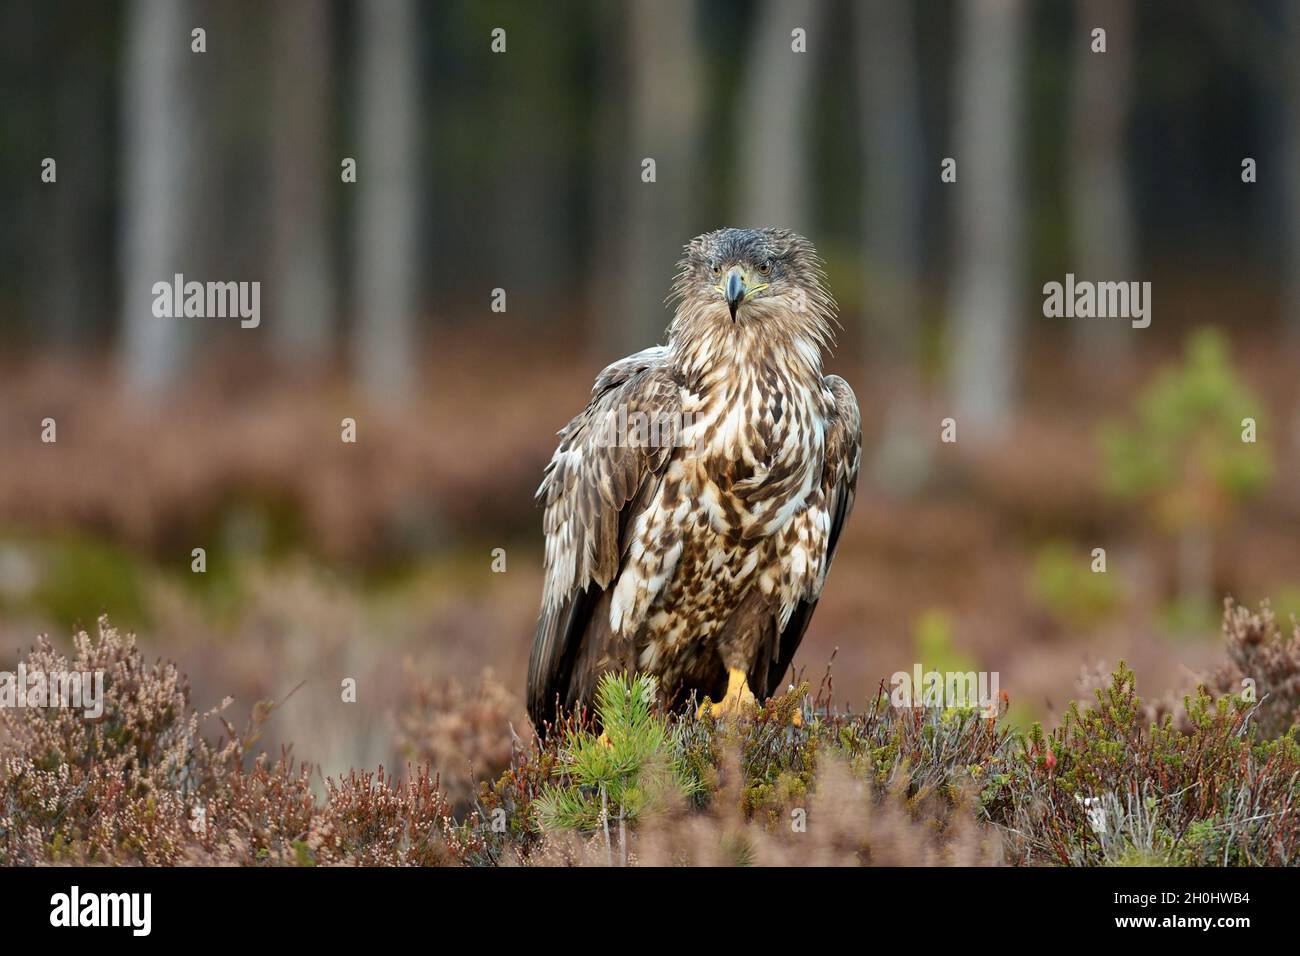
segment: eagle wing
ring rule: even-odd
[[[629,527],[653,496],[675,446],[681,417],[681,392],[666,363],[667,349],[658,345],[607,366],[596,381],[588,407],[559,432],[560,443],[546,469],[536,497],[545,507],[544,523],[545,541],[543,602],[531,653],[528,680],[528,710],[538,731],[553,717],[557,699],[568,708],[582,696],[575,682],[583,680],[576,660],[590,656],[592,640],[609,639],[608,594],[627,548]],[[627,441],[626,429],[642,415],[659,430],[650,441]]]
[[[855,395],[846,380],[830,374],[822,380],[831,397],[825,430],[824,463],[818,493],[804,513],[792,523],[791,531],[796,538],[781,557],[785,563],[781,590],[783,598],[776,627],[779,632],[774,654],[767,660],[766,672],[749,675],[756,691],[767,697],[778,691],[815,610],[846,519],[853,505],[861,457],[861,418]],[[810,539],[818,540],[824,534],[825,548],[807,548]]]

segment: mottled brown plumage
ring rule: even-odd
[[[842,378],[822,375],[821,353],[832,344],[836,312],[811,243],[790,231],[723,229],[689,242],[672,290],[677,306],[667,343],[614,362],[599,375],[588,407],[565,427],[537,495],[545,507],[545,586],[529,670],[528,703],[535,726],[553,719],[557,702],[567,710],[591,702],[600,675],[614,669],[655,674],[669,701],[693,691],[717,701],[750,691],[766,697],[778,688],[817,604],[845,517],[851,508],[860,458],[860,418],[854,394]]]

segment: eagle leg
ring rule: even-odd
[[[702,717],[707,709],[715,718],[725,716],[738,716],[756,703],[755,697],[748,685],[746,672],[738,668],[728,668],[728,686],[722,702],[712,703],[707,697],[700,706],[696,716]]]

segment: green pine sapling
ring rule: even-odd
[[[652,676],[607,673],[601,678],[596,694],[596,715],[602,732],[598,735],[589,727],[566,725],[554,773],[562,778],[561,784],[548,784],[536,806],[543,827],[594,832],[604,830],[608,844],[610,827],[631,824],[676,798],[686,800],[700,785],[675,759],[674,732],[666,718],[655,711],[657,684]]]
[[[1139,396],[1136,420],[1130,427],[1111,423],[1102,431],[1106,488],[1120,498],[1147,503],[1158,528],[1175,539],[1178,550],[1178,613],[1185,621],[1207,618],[1213,594],[1213,540],[1216,533],[1231,518],[1240,502],[1260,490],[1272,473],[1268,447],[1257,441],[1256,426],[1264,407],[1234,373],[1222,337],[1212,329],[1202,329],[1190,336],[1183,365],[1164,370]]]

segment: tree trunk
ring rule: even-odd
[[[360,134],[355,147],[359,207],[356,240],[357,281],[353,340],[360,383],[366,394],[378,402],[399,401],[407,395],[414,380],[418,193],[415,150],[418,109],[416,86],[416,17],[412,0],[366,0],[360,9]]]
[[[956,278],[952,292],[954,387],[960,437],[993,441],[1006,431],[1017,391],[1017,362],[1021,324],[1023,263],[1022,214],[1025,187],[1021,173],[1021,104],[1024,9],[1022,0],[963,0],[960,9],[958,62],[955,72],[956,123],[954,156],[958,165],[958,181],[946,188],[955,189],[957,208]]]
[[[632,152],[622,179],[632,191],[630,214],[623,225],[626,235],[620,299],[624,306],[611,316],[618,355],[662,342],[671,315],[663,303],[683,245],[700,227],[692,221],[694,188],[699,178],[697,154],[701,83],[695,29],[694,5],[687,0],[634,0],[629,9],[627,24],[632,73],[630,94]],[[656,182],[642,181],[642,161],[654,158]]]
[[[572,27],[558,20],[545,4],[524,8],[510,17],[508,53],[490,58],[498,66],[486,90],[494,107],[492,216],[510,227],[494,231],[488,255],[493,266],[489,285],[507,288],[509,314],[542,328],[573,311],[572,287],[564,278],[575,274],[569,191],[575,131],[569,126],[569,117],[586,115],[575,103],[575,93],[568,84],[535,82],[562,62],[581,55]],[[480,297],[486,309],[487,290]]]
[[[139,393],[152,393],[174,382],[181,373],[190,335],[184,317],[161,318],[153,315],[153,283],[172,281],[174,273],[183,273],[192,260],[193,196],[197,111],[194,107],[194,78],[189,34],[194,24],[193,8],[187,0],[132,0],[127,13],[123,115],[123,164],[125,183],[121,271],[122,333],[122,366],[129,385]]]
[[[1127,184],[1125,157],[1130,100],[1129,88],[1132,54],[1132,0],[1076,0],[1076,21],[1069,159],[1072,254],[1070,260],[1079,279],[1094,281],[1131,281],[1139,278],[1132,274],[1135,241]],[[1135,332],[1127,323],[1113,319],[1073,319],[1072,333],[1078,358],[1089,373],[1098,374],[1120,370],[1132,360]],[[1107,48],[1105,53],[1093,53],[1091,31],[1098,27],[1106,29]]]
[[[924,429],[919,360],[922,253],[921,193],[922,136],[912,13],[909,0],[868,0],[855,8],[864,155],[863,224],[866,245],[863,266],[863,338],[874,375],[879,375],[890,406],[872,469],[877,480],[895,491],[906,492],[921,482],[927,473],[933,441]]]
[[[334,285],[329,243],[329,198],[338,181],[339,162],[330,160],[328,126],[330,102],[330,7],[322,0],[280,0],[272,8],[274,36],[271,84],[273,189],[272,193],[270,314],[275,346],[284,359],[291,362],[319,362],[329,351],[334,319]]]
[[[1283,294],[1284,320],[1293,340],[1300,341],[1300,3],[1284,3],[1286,33],[1284,42],[1280,46],[1284,62],[1281,97],[1282,111],[1284,169],[1279,171],[1284,180],[1285,212],[1283,216],[1285,249],[1284,257],[1285,275]],[[1251,190],[1264,187],[1250,185]]]
[[[820,0],[763,0],[756,13],[757,19],[743,83],[741,103],[734,119],[740,169],[739,205],[733,225],[744,227],[784,226],[805,234],[812,234],[809,149],[813,69],[828,44],[828,37],[819,28],[824,5]],[[806,31],[807,53],[792,50],[792,31],[798,27]]]

